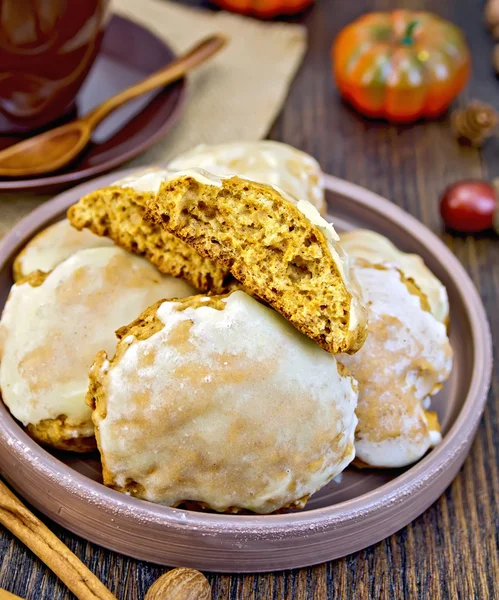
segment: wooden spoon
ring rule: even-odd
[[[118,600],[89,569],[71,552],[69,548],[32,513],[28,510],[14,494],[0,481],[0,522],[37,555],[80,600]],[[144,600],[209,600],[211,596],[211,588],[205,577],[199,572],[193,569],[177,568],[163,575],[152,585]],[[0,600],[17,600],[19,598],[0,588]]]
[[[16,144],[0,152],[0,176],[9,177],[22,177],[47,173],[61,168],[75,158],[87,145],[96,126],[113,111],[129,101],[160,86],[164,86],[180,79],[187,73],[210,58],[225,46],[228,40],[223,34],[215,34],[202,41],[189,51],[147,78],[110,98],[92,111],[86,116]]]

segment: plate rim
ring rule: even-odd
[[[213,535],[223,530],[223,536],[244,536],[245,540],[261,540],[262,536],[290,540],[313,528],[318,530],[337,529],[339,525],[361,518],[373,517],[380,512],[389,508],[395,509],[410,496],[435,483],[436,487],[425,501],[412,509],[410,521],[415,518],[440,496],[450,483],[465,460],[482,416],[490,383],[492,364],[492,338],[484,307],[475,286],[459,261],[443,242],[424,225],[392,202],[360,186],[326,174],[324,180],[326,189],[347,197],[353,197],[358,204],[369,208],[403,229],[409,229],[416,240],[427,247],[429,239],[443,259],[452,278],[460,281],[460,290],[471,327],[475,363],[479,368],[473,372],[467,396],[457,417],[442,441],[430,454],[391,481],[356,498],[330,506],[302,512],[273,515],[225,515],[187,511],[158,505],[123,495],[76,472],[40,447],[11,419],[5,430],[0,427],[0,445],[9,445],[13,457],[25,461],[42,476],[56,482],[64,493],[75,495],[83,502],[100,503],[105,512],[113,514],[133,508],[133,521],[176,529],[181,521],[182,529],[195,534],[201,529],[207,535]],[[63,207],[74,202],[75,192],[82,194],[136,171],[132,168],[105,175],[66,191],[36,209],[19,222],[0,242],[0,266],[13,254],[13,246],[19,247],[27,235],[31,235],[59,215]],[[287,565],[275,559],[279,570],[314,564],[325,560],[322,552],[317,561],[289,560]],[[404,524],[394,523],[394,527],[384,530],[377,542],[410,522],[404,516]],[[443,469],[447,470],[444,486],[436,479]],[[240,572],[253,572],[269,570],[264,568],[242,568]],[[34,459],[39,452],[45,453],[46,463]],[[97,540],[99,545],[114,549],[112,539],[107,544]],[[162,564],[175,564],[174,560],[161,558]],[[61,469],[71,476],[60,480]],[[144,557],[131,551],[129,555],[139,558]],[[0,467],[5,462],[0,451]],[[57,522],[57,515],[49,514]],[[200,561],[194,561],[193,566],[199,565]],[[8,477],[15,487],[20,487]],[[225,571],[218,566],[214,570]]]
[[[81,170],[50,174],[44,177],[40,176],[35,178],[19,179],[0,179],[0,193],[13,193],[17,191],[29,191],[36,194],[37,188],[46,189],[52,189],[56,187],[70,185],[85,181],[100,174],[104,174],[136,157],[150,148],[169,133],[178,121],[185,107],[187,99],[187,81],[184,77],[171,84],[176,86],[178,90],[178,98],[169,116],[159,128],[148,138],[127,151],[113,158],[107,159],[100,163]],[[113,20],[122,21],[146,33],[157,40],[171,55],[173,62],[178,56],[171,45],[154,31],[123,14],[114,12],[111,17],[108,28]],[[159,88],[157,93],[159,94],[166,88]],[[147,110],[147,106],[141,110]]]

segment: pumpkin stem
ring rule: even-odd
[[[413,21],[408,24],[404,36],[400,42],[404,45],[412,45],[413,41],[413,35],[415,30],[418,25],[418,21]]]

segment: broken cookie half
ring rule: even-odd
[[[331,353],[354,353],[363,345],[367,332],[367,320],[360,289],[353,273],[349,258],[338,245],[338,237],[332,225],[326,222],[308,201],[296,199],[279,188],[254,182],[237,177],[221,178],[200,169],[191,169],[171,174],[161,185],[158,194],[148,204],[147,218],[197,251],[200,255],[217,263],[222,269],[226,269],[252,293],[267,302],[298,329]]]

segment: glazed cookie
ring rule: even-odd
[[[353,356],[339,356],[338,360],[347,366],[359,383],[358,424],[356,435],[356,461],[364,465],[379,467],[401,467],[419,460],[429,448],[437,444],[441,438],[437,415],[426,411],[430,396],[437,392],[450,374],[452,363],[452,353],[444,325],[435,319],[428,309],[426,298],[414,284],[393,267],[373,265],[359,259],[355,268],[369,309],[369,330],[366,342],[360,351]]]
[[[48,272],[79,250],[96,247],[113,246],[112,240],[99,237],[87,230],[79,231],[70,225],[69,220],[65,219],[44,229],[34,237],[30,241],[16,258],[13,265],[13,274],[15,282],[35,271]]]
[[[161,301],[150,307],[134,322],[118,331],[119,342],[113,359],[101,351],[90,371],[90,383],[87,401],[92,407],[97,440],[102,459],[104,483],[120,491],[151,501],[171,506],[193,502],[220,512],[246,510],[267,514],[284,507],[301,508],[310,496],[343,470],[354,457],[355,408],[357,399],[356,383],[334,358],[296,330],[277,313],[241,291],[225,296],[196,296],[179,301]]]
[[[149,204],[148,218],[189,244],[202,255],[216,261],[226,269],[252,293],[267,302],[295,326],[329,352],[355,352],[361,347],[366,335],[366,312],[362,303],[360,289],[355,279],[348,257],[337,243],[338,237],[332,225],[326,222],[308,201],[298,200],[276,188],[235,177],[227,179],[217,177],[197,168],[172,175],[161,187],[156,199]]]
[[[162,275],[146,261],[115,247],[82,250],[73,255],[48,274],[39,272],[33,273],[13,286],[0,321],[1,362],[0,367],[0,383],[3,400],[15,417],[25,425],[32,436],[42,442],[57,448],[80,451],[85,451],[95,446],[90,410],[85,403],[85,396],[88,386],[88,370],[97,352],[103,349],[109,351],[115,347],[115,330],[135,317],[148,306],[162,297],[184,297],[194,292],[186,282]]]
[[[340,242],[344,249],[354,258],[364,259],[374,264],[381,264],[386,263],[400,268],[405,275],[413,280],[427,297],[433,316],[442,323],[449,324],[449,302],[446,288],[440,281],[428,268],[421,257],[415,254],[409,254],[401,251],[384,236],[369,230],[354,230],[340,234]]]
[[[323,175],[318,162],[310,155],[284,143],[266,140],[254,142],[237,142],[214,145],[201,145],[178,157],[170,163],[168,168],[172,170],[182,170],[192,168],[200,168],[219,176],[236,175],[249,180],[271,185],[275,185],[296,197],[311,202],[323,216],[327,209],[322,181]]]
[[[159,189],[161,181],[168,177],[168,171],[161,169],[148,169],[118,181],[112,185],[90,193],[69,209],[68,217],[72,225],[79,230],[87,228],[99,236],[107,236],[118,246],[146,258],[162,272],[185,280],[201,291],[218,293],[227,291],[231,286],[231,278],[227,270],[202,257],[189,246],[161,228],[143,219],[147,202],[152,199]]]

